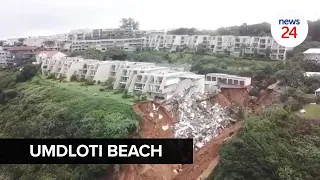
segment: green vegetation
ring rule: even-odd
[[[92,96],[93,89],[88,90],[87,96],[77,91],[77,87],[69,87],[67,83],[52,83],[51,80],[42,79],[41,77],[34,77],[31,82],[30,80],[35,74],[31,73],[27,73],[18,69],[0,71],[0,137],[3,138],[125,138],[136,131],[138,124],[138,118],[131,106],[117,101],[111,98],[104,98]],[[119,165],[0,165],[0,175],[1,179],[22,179],[26,180],[41,179],[57,179],[66,180],[72,179],[76,180],[80,179],[84,180],[107,176],[106,171],[112,174],[119,169]],[[31,69],[36,69],[36,66],[28,65],[23,68],[27,67]],[[89,88],[94,87],[95,85],[87,87]],[[123,100],[120,95],[119,100]]]
[[[265,61],[243,60],[238,60],[226,58],[204,57],[199,56],[201,57],[196,58],[193,64],[192,65],[191,70],[200,74],[217,73],[223,73],[232,74],[251,77],[251,76],[264,74],[266,75],[270,75],[277,71],[279,67],[278,66],[283,62],[271,62]]]
[[[303,117],[310,119],[313,119],[320,120],[320,105],[318,104],[308,104],[303,107],[306,111],[307,112],[303,114]]]
[[[221,148],[220,153],[220,161],[217,168],[214,173],[209,179],[222,180],[244,180],[253,179],[276,180],[311,180],[320,178],[319,168],[320,166],[320,123],[316,121],[303,120],[295,116],[289,116],[290,113],[281,108],[267,110],[263,115],[248,117],[245,121],[245,126],[239,133],[239,137],[232,140]]]
[[[127,99],[122,98],[122,94],[113,93],[116,91],[112,90],[104,91],[99,90],[104,86],[98,85],[92,85],[85,87],[87,86],[81,86],[81,83],[77,82],[74,82],[60,83],[56,81],[55,81],[51,83],[53,83],[58,87],[75,92],[79,93],[83,96],[85,96],[89,98],[102,99],[112,99],[124,104],[133,105],[134,103],[132,98],[125,98]]]
[[[249,25],[245,23],[239,26],[222,27],[215,30],[199,30],[195,28],[179,28],[168,32],[168,34],[183,35],[215,35],[213,36],[220,35],[224,35],[245,36],[266,36],[271,35],[271,26],[269,23],[263,22],[264,23],[253,24]],[[317,21],[308,21],[309,30],[308,35],[308,40],[317,41],[319,41],[320,37],[319,29],[320,25],[320,20],[315,20]]]

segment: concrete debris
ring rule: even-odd
[[[169,125],[164,125],[166,126],[162,126],[162,129],[165,131],[169,129]]]
[[[306,113],[306,110],[305,109],[301,109],[300,112],[301,113]]]
[[[158,117],[159,120],[163,118],[163,117],[160,113]]]
[[[178,174],[178,171],[175,169],[172,171],[176,174]]]
[[[149,116],[152,117],[155,115],[152,113],[150,113]]]
[[[174,134],[176,138],[193,138],[194,148],[197,150],[201,148],[208,142],[213,138],[217,136],[222,129],[226,128],[234,119],[230,118],[230,114],[228,111],[217,104],[212,104],[206,101],[200,101],[206,98],[206,95],[199,93],[195,93],[191,95],[181,95],[172,97],[166,107],[172,111],[178,111],[179,120],[174,126]],[[175,106],[176,110],[173,110]]]
[[[98,96],[98,93],[94,93],[93,96]]]

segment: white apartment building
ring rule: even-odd
[[[91,40],[85,40],[73,41],[71,47],[71,51],[83,51],[87,49],[93,48],[99,50],[103,52],[109,49],[117,48],[122,49],[126,51],[134,51],[137,49],[141,49],[144,38],[132,38],[128,39],[111,39]]]
[[[116,76],[113,89],[128,89],[128,87],[134,75],[138,73],[145,73],[146,71],[148,72],[153,70],[156,71],[158,67],[155,66],[154,63],[147,63],[129,62],[123,62],[125,63],[121,64],[116,75]],[[160,67],[160,69],[163,69],[163,67]],[[169,69],[165,67],[164,67],[164,69]]]
[[[183,35],[150,35],[145,37],[145,40],[142,47],[145,49],[157,50],[164,49],[168,49],[171,51],[176,51],[182,47],[186,47],[190,50],[195,50],[200,45],[205,49],[210,52],[215,53],[224,53],[224,51],[229,51],[234,56],[239,56],[241,52],[250,56],[256,55],[257,56],[264,56],[269,48],[269,54],[271,59],[277,60],[285,58],[285,47],[281,46],[274,41],[272,37],[260,37],[238,36],[220,36],[198,35],[193,36]]]
[[[193,87],[189,91],[189,93],[199,92],[204,93],[204,82],[205,80],[204,75],[198,75],[188,72],[181,72],[173,71],[168,69],[164,69],[156,72],[146,73],[141,73],[135,74],[132,80],[128,89],[128,92],[133,94],[140,93],[146,94],[148,98],[155,99],[153,98],[158,98],[166,100],[175,95],[180,95],[184,93],[188,88]]]
[[[42,61],[42,73],[45,75],[53,74],[57,77],[64,76],[69,81],[72,75],[75,75],[79,78],[92,79],[98,81],[104,81],[111,77],[115,79],[113,89],[127,89],[129,93],[135,94],[139,92],[146,94],[150,98],[156,98],[167,99],[175,95],[179,95],[183,93],[189,88],[189,92],[205,92],[205,75],[197,75],[193,73],[173,70],[169,67],[163,67],[157,66],[153,63],[130,62],[126,61],[101,61],[88,59],[84,59],[75,57],[71,58],[67,57],[63,57],[60,59],[46,59]]]
[[[220,83],[234,85],[241,86],[246,87],[244,86],[249,86],[251,83],[251,78],[249,77],[243,77],[235,75],[231,75],[219,73],[210,73],[206,75],[206,82],[208,82],[208,84],[216,84]]]
[[[319,63],[320,61],[319,62],[320,58],[320,48],[311,48],[309,49],[304,52],[303,51],[304,56],[304,60],[314,61]]]
[[[13,59],[11,54],[10,51],[6,51],[3,49],[4,48],[0,46],[0,67],[4,68],[5,67],[13,65]]]
[[[306,72],[303,74],[307,77],[319,76],[320,78],[320,72]]]
[[[169,35],[163,30],[137,30],[113,28],[105,29],[79,29],[70,31],[69,33],[46,36],[30,37],[26,39],[25,44],[29,46],[43,47],[45,46],[45,41],[55,41],[56,43],[51,47],[44,47],[48,50],[84,51],[89,48],[94,48],[103,51],[113,48],[118,48],[127,51],[134,51],[138,49],[163,50],[177,51],[180,49],[191,51],[195,51],[200,46],[209,52],[216,53],[221,53],[230,52],[231,55],[238,56],[242,53],[248,56],[262,57],[268,54],[272,60],[280,60],[285,59],[285,54],[286,48],[276,43],[272,37],[260,37],[238,36],[221,36],[199,35],[190,36],[186,35]]]
[[[39,64],[41,63],[45,60],[59,60],[63,58],[63,57],[67,57],[67,55],[61,52],[57,51],[43,51],[39,52],[36,56],[36,60],[38,65]]]

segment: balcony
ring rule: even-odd
[[[261,39],[260,42],[261,44],[265,44],[266,42],[266,40],[265,39]]]

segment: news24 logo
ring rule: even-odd
[[[300,15],[297,15],[296,12],[290,13],[292,12],[286,12],[274,19],[272,23],[271,24],[271,32],[274,39],[277,43],[283,46],[288,47],[295,47],[301,44],[306,38],[308,34],[308,24],[307,20]]]

